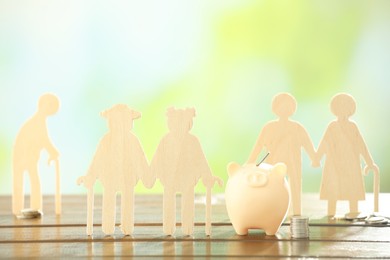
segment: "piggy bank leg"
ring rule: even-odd
[[[164,189],[163,202],[163,230],[164,234],[169,236],[174,234],[176,226],[176,192],[172,190],[168,189]]]
[[[193,189],[188,189],[182,192],[182,207],[181,211],[182,225],[182,231],[184,235],[191,235],[193,234],[194,224],[194,193]]]
[[[278,227],[274,228],[266,229],[264,230],[267,236],[274,236],[278,230],[280,228]]]
[[[247,235],[248,233],[248,228],[242,227],[244,226],[236,225],[233,224],[233,227],[237,234],[240,235]]]
[[[133,187],[129,188],[127,188],[122,191],[121,200],[121,230],[123,234],[128,235],[132,234],[134,229],[134,205],[133,207],[134,199],[134,194]]]
[[[110,235],[114,233],[115,229],[115,217],[116,197],[116,193],[117,192],[113,191],[104,190],[103,195],[102,216],[102,230],[106,235]]]

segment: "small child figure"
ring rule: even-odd
[[[379,168],[374,162],[360,133],[356,124],[348,118],[355,113],[356,107],[356,103],[353,97],[347,94],[342,93],[333,97],[330,104],[331,112],[338,118],[329,124],[319,145],[317,157],[317,165],[325,154],[326,158],[322,178],[320,193],[320,200],[328,200],[328,216],[335,216],[337,200],[348,200],[351,213],[358,213],[358,200],[365,200],[365,191],[360,158],[362,156],[366,163],[365,174],[370,170],[379,175]]]
[[[194,220],[194,188],[200,177],[205,186],[210,190],[216,181],[222,187],[222,181],[220,178],[213,176],[198,139],[193,135],[189,133],[192,127],[195,114],[195,109],[180,109],[168,108],[167,113],[167,120],[169,131],[162,139],[159,144],[151,163],[151,167],[152,175],[157,177],[164,187],[163,206],[163,232],[167,235],[171,235],[175,232],[176,222],[176,192],[182,193],[182,208],[181,210],[182,230],[185,235],[189,235],[193,234]]]
[[[121,194],[121,229],[123,234],[128,235],[132,233],[134,228],[134,189],[139,179],[149,176],[149,168],[147,160],[140,143],[138,139],[131,131],[133,127],[133,120],[137,119],[141,117],[141,113],[133,110],[123,104],[118,104],[100,114],[108,120],[109,131],[101,140],[87,174],[88,175],[80,177],[77,181],[78,185],[83,183],[88,190],[88,206],[87,229],[87,234],[92,236],[93,218],[93,185],[98,178],[102,184],[103,188],[102,223],[102,230],[107,235],[113,234],[115,230],[115,220],[116,196],[119,191]]]
[[[37,166],[40,156],[41,151],[44,149],[49,153],[48,165],[52,160],[58,164],[59,153],[50,140],[47,129],[46,122],[47,117],[56,114],[59,108],[60,103],[58,98],[54,95],[49,93],[41,96],[38,102],[38,111],[23,125],[18,134],[15,141],[13,155],[13,188],[12,205],[14,215],[20,215],[24,205],[24,197],[23,176],[25,171],[29,173],[31,187],[30,208],[34,210],[42,211],[42,196],[39,176]]]
[[[301,167],[301,151],[303,147],[314,162],[315,156],[315,150],[312,142],[305,128],[298,122],[289,119],[295,113],[297,104],[295,98],[291,95],[287,93],[282,93],[275,96],[272,102],[272,110],[279,118],[268,123],[264,127],[261,131],[254,147],[246,164],[254,164],[258,156],[264,147],[268,150],[270,156],[264,161],[272,165],[281,162],[285,163],[287,167],[288,182],[290,186],[293,211],[293,215],[301,215],[301,192],[302,188]]]

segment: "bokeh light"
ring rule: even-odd
[[[201,142],[214,174],[227,180],[226,165],[231,161],[245,163],[263,124],[275,118],[271,111],[271,97],[280,92],[289,92],[298,100],[298,110],[292,118],[305,125],[316,147],[327,125],[333,118],[329,108],[330,97],[339,92],[348,92],[357,100],[357,111],[354,117],[374,159],[381,169],[381,191],[390,192],[390,163],[386,157],[390,144],[387,127],[390,86],[390,1],[371,1],[302,0],[294,1],[253,0],[197,1],[193,0],[97,1],[50,1],[46,0],[32,1],[0,1],[0,119],[0,194],[11,194],[11,158],[13,142],[21,125],[34,113],[39,96],[46,92],[56,93],[61,99],[60,113],[48,119],[49,135],[61,154],[62,192],[67,193],[83,193],[85,188],[76,186],[76,178],[86,173],[99,140],[107,130],[106,123],[99,113],[117,103],[125,103],[142,113],[142,118],[136,121],[134,131],[139,138],[150,161],[161,137],[167,132],[165,112],[168,107],[195,107],[197,112],[193,130]],[[303,152],[303,191],[319,192],[322,170],[311,168],[308,156]],[[54,168],[46,165],[47,154],[43,153],[40,166],[43,193],[54,193]],[[159,184],[152,190],[148,190],[140,183],[135,190],[140,193],[161,192],[163,188]],[[372,175],[365,178],[367,191],[372,191]],[[199,184],[196,191],[204,191],[203,185]],[[223,188],[215,188],[215,192],[223,192]]]

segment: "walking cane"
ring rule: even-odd
[[[55,202],[55,211],[57,215],[60,215],[61,213],[61,200],[60,183],[60,170],[59,159],[55,160],[56,178],[56,185]]]
[[[374,212],[379,212],[379,198],[380,180],[380,176],[378,171],[375,171],[374,174]]]
[[[379,170],[378,168],[374,168],[373,170],[372,168],[374,175],[374,181],[373,185],[374,195],[374,212],[379,212],[379,198],[380,180]],[[367,165],[364,170],[366,176],[371,169]]]
[[[90,236],[93,234],[93,212],[94,198],[93,189],[93,185],[90,187],[88,187],[87,198],[87,235]]]
[[[211,198],[212,186],[207,186],[206,197],[206,213],[205,230],[206,236],[210,236],[211,234],[211,206],[212,208],[211,202]]]
[[[212,206],[211,202],[212,188],[213,186],[216,181],[221,188],[223,186],[223,182],[222,179],[219,178],[214,176],[214,179],[211,186],[207,186],[206,197],[206,213],[205,228],[205,232],[207,236],[210,236],[211,234],[211,214]]]
[[[93,182],[92,185],[89,187],[86,186],[87,190],[87,223],[86,232],[88,236],[91,236],[93,233],[93,211],[94,201],[93,186]],[[78,178],[77,183],[79,185],[83,183],[86,185],[85,178],[85,176],[83,176]]]

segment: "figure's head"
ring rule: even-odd
[[[178,109],[171,107],[169,109],[168,107],[166,114],[168,127],[171,132],[189,132],[191,129],[193,125],[193,117],[195,117],[195,108]]]
[[[295,113],[297,105],[295,98],[291,95],[287,93],[280,93],[273,98],[272,105],[272,110],[274,114],[281,118],[288,118]]]
[[[356,110],[356,103],[354,99],[351,95],[343,93],[341,93],[336,95],[332,98],[330,106],[331,110],[331,111],[336,117],[341,118],[348,118],[354,114]]]
[[[59,99],[55,95],[50,93],[46,93],[39,98],[38,105],[38,112],[43,115],[48,116],[55,114],[59,109],[60,104]]]
[[[107,119],[109,124],[109,128],[112,130],[117,129],[126,131],[130,131],[133,127],[133,120],[141,117],[141,113],[130,108],[126,105],[124,104],[119,104],[115,105],[109,109],[102,112],[101,111],[101,116]]]

